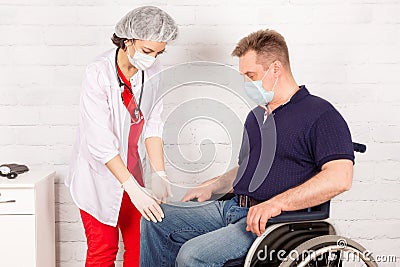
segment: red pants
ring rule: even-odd
[[[139,267],[140,241],[140,222],[141,214],[132,203],[127,193],[124,191],[117,227],[106,225],[98,221],[93,217],[81,209],[80,212],[84,227],[88,246],[85,267],[105,267],[116,266],[114,264],[118,250],[119,238],[119,228],[121,231],[125,249],[123,267]]]

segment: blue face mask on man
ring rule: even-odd
[[[249,98],[253,101],[258,105],[266,105],[272,101],[274,96],[274,89],[277,82],[278,78],[276,79],[272,89],[271,91],[266,91],[263,87],[262,82],[268,73],[272,64],[271,64],[261,80],[251,81],[247,81],[244,83],[244,87],[245,91]]]

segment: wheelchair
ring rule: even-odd
[[[269,219],[266,230],[262,235],[256,238],[249,250],[245,258],[231,260],[225,263],[224,267],[237,267],[241,266],[248,267],[264,266],[273,267],[292,267],[296,266],[301,267],[307,266],[324,267],[330,267],[363,266],[374,267],[378,266],[374,260],[370,252],[353,240],[343,237],[337,235],[335,228],[328,220],[329,216],[330,200],[320,205],[299,211],[284,212],[280,215]],[[362,153],[366,152],[366,146],[358,143],[353,143],[354,151]],[[227,194],[220,199],[226,199],[233,197],[233,194]],[[347,264],[346,260],[351,262]]]

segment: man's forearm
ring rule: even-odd
[[[233,192],[233,183],[236,177],[238,170],[238,166],[220,176],[213,178],[213,188],[214,186],[213,193],[216,194],[222,194],[229,193]]]
[[[270,199],[269,201],[274,202],[281,207],[281,211],[292,211],[312,207],[318,205],[327,201],[339,194],[350,189],[352,176],[352,162],[349,161],[345,162],[340,163],[348,166],[344,167],[332,168],[333,169],[328,168],[324,169],[319,173],[304,183],[294,188],[288,190]],[[338,164],[339,162],[333,163]]]

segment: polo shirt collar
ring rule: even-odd
[[[290,101],[291,103],[295,103],[299,102],[303,99],[310,94],[305,85],[301,85],[299,88],[299,90],[291,97]]]
[[[274,114],[284,107],[285,106],[289,104],[294,104],[299,102],[309,95],[310,95],[309,91],[306,89],[305,85],[301,85],[300,87],[299,85],[299,90],[291,97],[289,101],[282,105],[276,108],[272,113]],[[263,124],[262,123],[264,119],[260,119],[262,118],[264,118],[265,110],[263,107],[259,106],[254,111],[256,116],[258,120],[260,120],[259,123]]]

